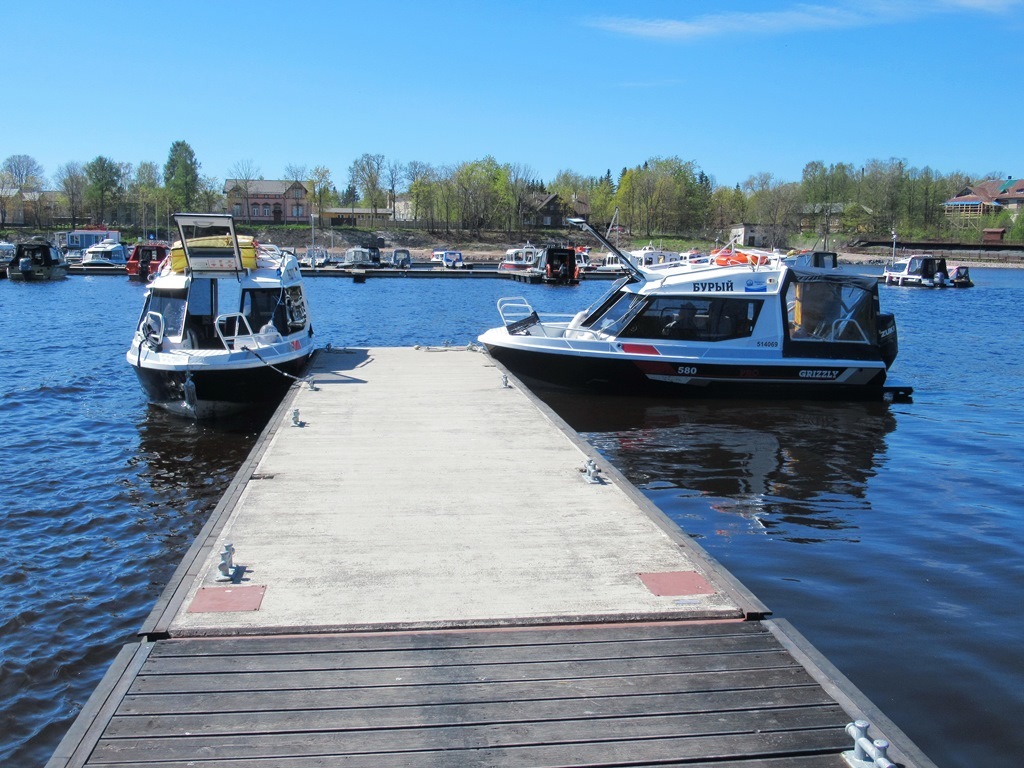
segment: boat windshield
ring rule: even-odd
[[[795,341],[833,342],[837,341],[870,344],[877,338],[875,297],[873,293],[853,283],[820,282],[794,282],[789,285],[786,294],[786,305],[788,309],[788,328],[790,338]]]
[[[621,291],[608,297],[598,310],[585,320],[582,325],[590,328],[594,331],[614,335],[621,329],[637,307],[643,303],[644,297],[636,293]]]
[[[187,291],[183,289],[171,291],[153,291],[147,300],[142,315],[143,319],[150,311],[160,314],[164,320],[164,336],[178,336],[182,335],[185,313]]]

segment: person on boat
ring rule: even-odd
[[[568,278],[568,274],[566,262],[562,261],[558,268],[557,276],[557,280],[559,283],[563,283],[567,282]]]

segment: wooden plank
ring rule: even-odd
[[[379,685],[362,689],[336,689],[321,687],[296,689],[227,691],[193,691],[181,693],[131,694],[125,697],[120,712],[127,715],[185,712],[256,712],[266,710],[308,709],[322,706],[325,699],[334,708],[378,707],[382,701],[391,706],[426,706],[459,703],[599,698],[618,696],[696,694],[708,696],[720,691],[747,690],[754,688],[779,689],[812,685],[813,681],[803,668],[795,666],[762,670],[754,674],[747,670],[691,674],[659,674],[624,678],[608,677],[586,678],[574,680],[490,682],[419,686],[395,686]]]
[[[447,684],[461,682],[528,680],[560,680],[591,676],[600,677],[623,677],[652,674],[716,672],[731,670],[754,670],[795,666],[791,656],[781,651],[693,657],[663,657],[647,659],[617,659],[574,662],[526,663],[514,665],[468,665],[456,667],[420,667],[403,669],[398,685]],[[147,674],[141,675],[131,690],[135,693],[247,690],[362,687],[381,683],[379,670],[352,670],[317,670],[273,673],[247,672],[221,675],[211,674]]]
[[[180,701],[184,706],[175,710],[159,712],[163,717],[153,720],[153,712],[139,713],[122,706],[105,733],[109,738],[199,735],[255,732],[266,733],[317,730],[343,730],[462,725],[534,721],[687,714],[820,706],[830,705],[832,701],[818,686],[662,695],[638,695],[594,698],[465,702],[411,706],[396,703],[381,695],[376,705],[360,707],[333,706],[338,699],[326,692],[306,709],[252,708],[239,718],[239,712],[222,712],[209,708],[204,700]]]
[[[707,762],[688,760],[682,763],[672,759],[657,762],[657,768],[786,768],[850,768],[838,753],[820,753],[793,755]],[[245,768],[333,768],[338,765],[347,768],[361,768],[365,766],[380,768],[382,764],[379,756],[340,757],[329,755],[247,760],[244,764]],[[457,768],[480,766],[494,767],[502,763],[485,762],[491,758],[490,754],[459,755],[456,761],[445,762],[446,756],[436,753],[421,755],[403,756],[401,763],[389,762],[389,766],[402,766],[406,768],[443,768],[448,765]],[[239,762],[229,759],[204,759],[200,761],[159,761],[147,763],[150,768],[239,768]],[[606,762],[559,762],[559,766],[628,766],[632,768],[654,768],[656,764],[626,759],[610,764]]]
[[[143,743],[121,739],[105,739],[98,745],[90,765],[104,765],[122,763],[139,766],[156,761],[179,761],[202,766],[205,760],[233,758],[251,767],[258,760],[277,761],[269,764],[282,765],[285,758],[298,756],[331,757],[331,766],[404,766],[411,768],[422,766],[497,766],[541,768],[545,766],[614,766],[642,762],[726,759],[735,759],[739,756],[767,757],[783,755],[804,755],[840,751],[848,740],[842,728],[768,731],[685,736],[653,736],[552,743],[536,742],[497,746],[477,738],[439,743],[428,734],[422,734],[419,749],[396,751],[387,739],[382,739],[383,749],[373,752],[354,752],[348,740],[329,737],[315,739],[308,734],[287,739],[281,736],[210,739],[153,739]]]
[[[723,655],[779,650],[778,644],[771,637],[750,636],[744,637],[694,638],[682,643],[676,639],[590,644],[563,643],[558,645],[493,647],[404,651],[357,652],[344,650],[305,652],[299,649],[289,653],[251,655],[245,646],[236,645],[235,655],[156,657],[147,668],[148,674],[234,674],[240,672],[280,672],[310,670],[340,670],[459,666],[497,664],[517,664],[568,661],[597,661],[610,658],[689,658],[695,660]]]

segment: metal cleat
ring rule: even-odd
[[[858,720],[846,726],[846,731],[854,740],[854,746],[852,750],[844,751],[842,755],[847,764],[854,768],[897,768],[896,764],[887,758],[888,741],[881,739],[872,740],[868,738],[869,721],[863,720]]]
[[[583,479],[587,482],[593,484],[603,484],[604,480],[600,473],[601,471],[593,459],[588,459],[584,466],[580,471],[583,475]]]

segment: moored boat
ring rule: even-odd
[[[163,261],[168,257],[170,250],[166,244],[160,243],[141,243],[134,246],[126,264],[126,271],[130,279],[134,280],[147,281],[158,272]]]
[[[142,312],[126,357],[151,402],[171,412],[198,419],[227,415],[255,406],[276,403],[302,371],[314,347],[301,274],[294,254],[260,252],[256,240],[236,235],[232,216],[219,214],[175,214],[181,238],[150,283]]]
[[[6,267],[6,274],[9,279],[17,281],[44,281],[64,279],[68,271],[68,264],[61,250],[52,242],[41,236],[34,236],[30,240],[17,244],[14,256]]]
[[[126,245],[112,238],[106,238],[85,250],[81,263],[82,267],[103,266],[123,266],[127,265],[129,249]]]
[[[532,245],[529,241],[524,245],[508,249],[498,267],[499,271],[520,271],[535,267],[539,256],[544,248]]]
[[[731,396],[863,399],[883,397],[888,370],[898,351],[895,317],[879,310],[878,280],[828,269],[789,267],[780,254],[731,249],[719,252],[714,263],[685,263],[665,269],[643,268],[580,220],[571,220],[617,254],[627,273],[606,296],[576,315],[542,315],[521,297],[499,299],[498,307],[503,323],[478,337],[494,358],[525,379],[566,387],[622,394],[662,396]]]
[[[945,259],[929,254],[916,254],[897,261],[884,267],[883,272],[884,283],[892,285],[919,287],[953,287],[955,283],[950,279]]]

